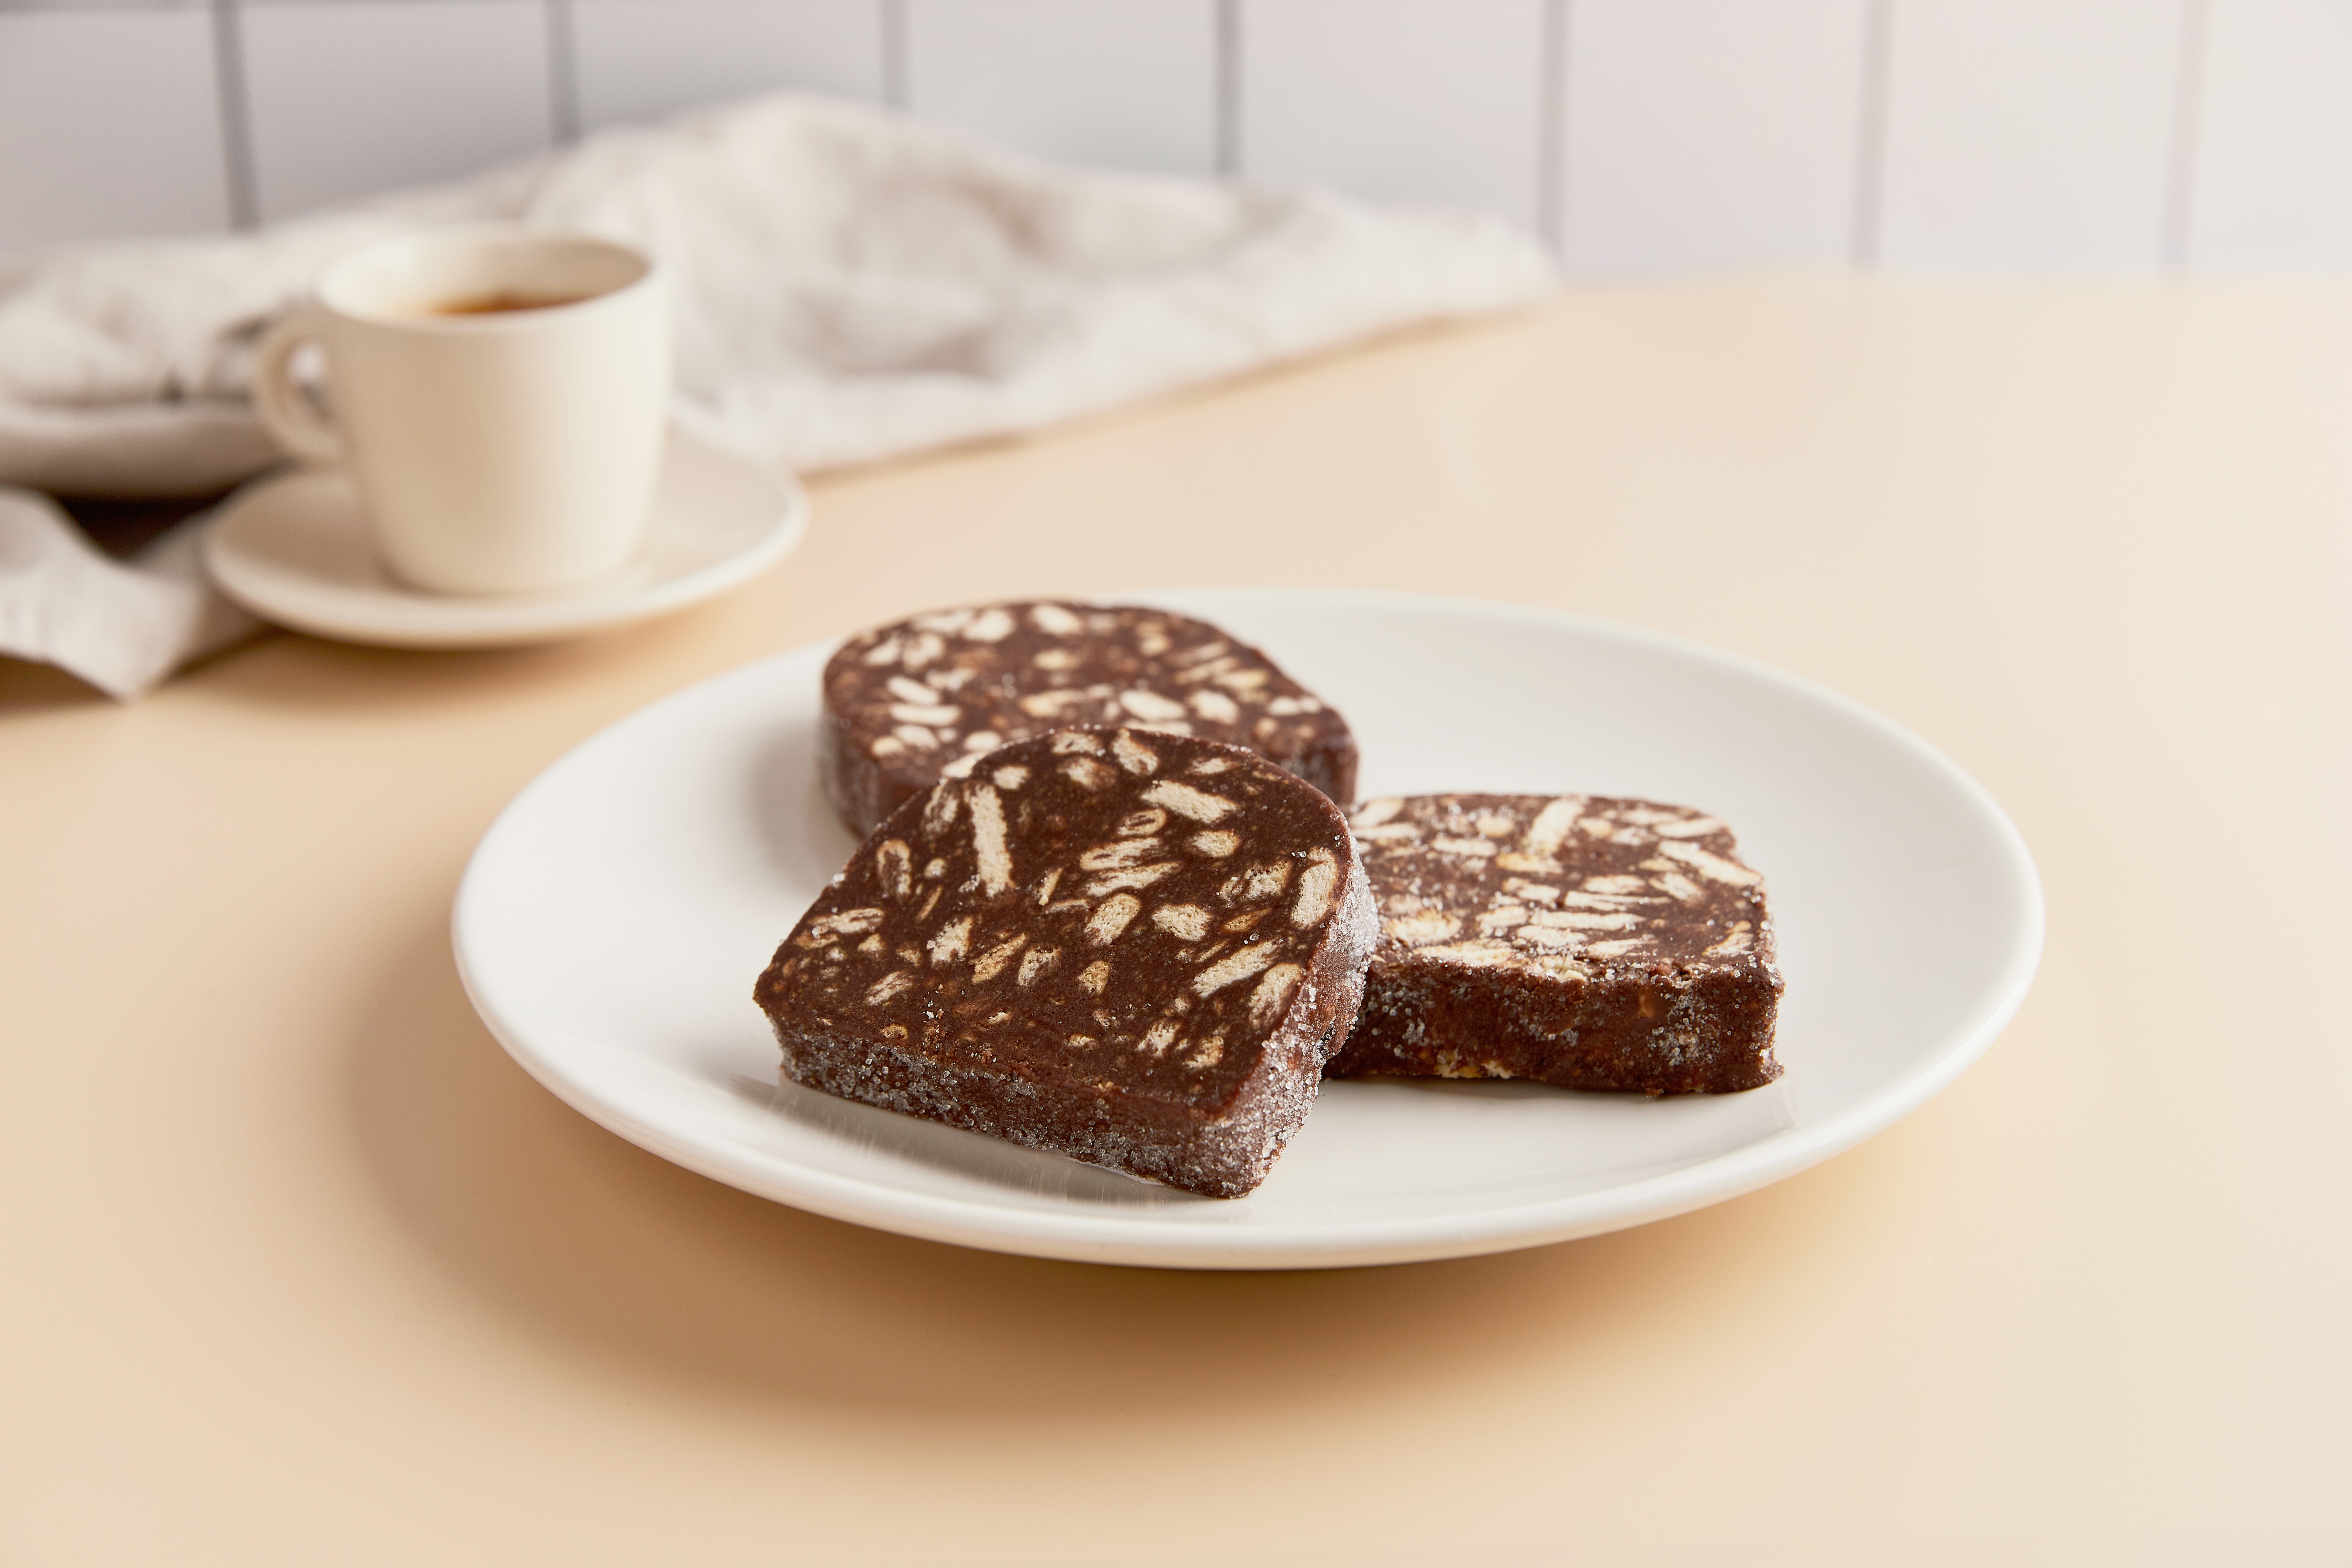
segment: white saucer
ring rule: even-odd
[[[377,561],[352,480],[338,470],[305,470],[254,486],[226,504],[204,541],[206,565],[222,591],[258,616],[291,628],[342,641],[415,648],[489,647],[563,639],[660,615],[713,597],[764,570],[796,547],[806,531],[809,505],[798,483],[672,431],[657,489],[651,536],[638,560],[622,574],[582,589],[536,595],[478,597],[435,594],[405,586],[390,577]]]

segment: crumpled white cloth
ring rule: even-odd
[[[233,239],[117,246],[68,252],[0,274],[0,483],[92,495],[202,493],[259,471],[278,459],[243,402],[253,347],[330,259],[372,239],[436,225],[497,219],[593,232],[644,246],[671,271],[676,313],[678,422],[740,455],[808,471],[1034,429],[1081,413],[1315,351],[1406,323],[1494,311],[1538,298],[1554,281],[1547,253],[1499,219],[1381,208],[1324,193],[1086,172],[1041,164],[939,128],[833,100],[772,96],[654,127],[613,130],[560,152],[455,184],[398,193]],[[0,612],[0,651],[67,663],[65,646],[26,642],[22,628],[85,624],[78,613],[27,614]],[[89,575],[47,551],[50,595],[87,590]],[[0,599],[23,606],[22,569],[0,561]]]
[[[0,651],[54,663],[119,699],[129,700],[146,692],[184,664],[248,633],[259,623],[213,590],[203,572],[196,530],[182,526],[156,541],[127,565],[109,560],[47,497],[28,491],[0,488]]]

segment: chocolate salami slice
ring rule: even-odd
[[[1325,1062],[1355,1018],[1378,920],[1344,817],[1320,792],[1252,754],[1216,742],[1133,729],[1076,728],[1003,747],[890,814],[796,925],[754,988],[794,1082],[846,1098],[950,1124],[1212,1196],[1238,1197],[1258,1185],[1312,1104]]]
[[[902,803],[942,778],[969,777],[981,756],[1003,744],[1062,727],[1096,725],[1197,736],[1244,747],[1299,776],[1338,802],[1352,798],[1358,753],[1345,719],[1255,650],[1202,621],[1164,610],[1052,601],[1023,601],[935,612],[853,636],[830,659],[823,677],[824,721],[818,760],[824,787],[845,823],[863,836]]]
[[[1328,1071],[1332,1075],[1393,1074],[1529,1079],[1567,1087],[1660,1094],[1744,1091],[1779,1077],[1772,1039],[1781,983],[1761,876],[1738,860],[1732,833],[1720,821],[1685,808],[1622,799],[1506,795],[1454,795],[1375,800],[1358,807],[1351,821],[1383,919],[1359,1024]]]

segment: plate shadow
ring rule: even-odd
[[[860,841],[841,822],[820,786],[815,761],[819,721],[803,720],[779,727],[760,747],[748,771],[748,810],[768,865],[788,886],[822,888],[858,847]]]
[[[1648,1333],[1660,1302],[1716,1249],[1665,1245],[1665,1232],[1709,1221],[1706,1215],[1580,1242],[1483,1258],[1376,1269],[1253,1273],[1167,1270],[1069,1263],[994,1254],[870,1230],[772,1204],[692,1174],[600,1129],[541,1088],[498,1047],[464,997],[436,912],[423,911],[353,1018],[348,1046],[348,1112],[367,1168],[404,1227],[440,1265],[529,1333],[560,1341],[610,1370],[755,1406],[1013,1417],[1219,1408],[1239,1418],[1313,1403],[1392,1397],[1403,1385],[1514,1378],[1532,1355],[1557,1368],[1562,1356],[1605,1355],[1612,1321]]]

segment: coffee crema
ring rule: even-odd
[[[547,294],[515,290],[489,292],[427,302],[415,313],[429,317],[459,317],[539,310],[579,303],[595,296],[592,293]]]

